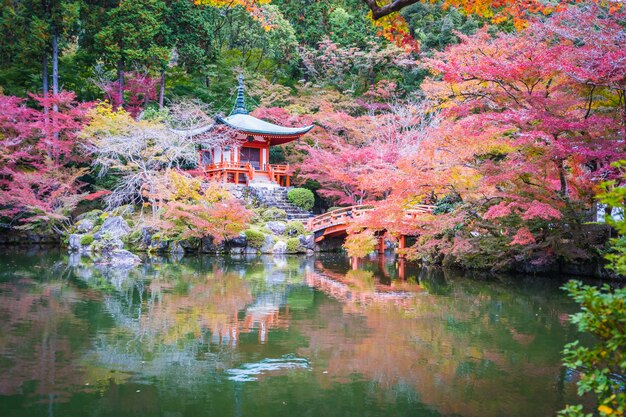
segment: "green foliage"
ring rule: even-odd
[[[273,207],[270,207],[262,212],[261,216],[264,221],[269,221],[286,220],[287,218],[287,214],[284,210]]]
[[[89,245],[93,243],[95,239],[93,235],[91,234],[86,234],[81,237],[80,242],[81,245]]]
[[[289,236],[295,236],[303,234],[305,234],[305,229],[303,223],[299,221],[291,221],[287,223],[285,233]]]
[[[300,243],[299,239],[294,237],[295,238],[289,238],[286,243],[287,243],[287,252],[290,253],[295,253],[302,252],[303,250],[300,244]]]
[[[458,43],[458,39],[456,32],[468,35],[473,34],[477,29],[483,25],[483,19],[474,15],[464,15],[458,10],[454,8],[448,8],[444,9],[441,2],[418,2],[403,10],[402,14],[405,18],[415,38],[419,40],[422,51],[439,50],[444,49],[447,45]]]
[[[288,192],[287,196],[290,203],[304,210],[309,211],[313,208],[315,202],[315,198],[313,192],[307,189],[303,188],[294,188]]]
[[[600,288],[583,284],[578,281],[570,281],[563,287],[581,307],[581,312],[571,316],[570,321],[577,325],[579,331],[589,333],[595,337],[595,343],[590,346],[584,346],[578,341],[567,344],[564,350],[564,364],[567,368],[581,372],[578,384],[578,395],[594,392],[599,400],[597,409],[601,416],[623,416],[626,411],[625,374],[626,376],[626,333],[624,329],[626,322],[626,288],[613,290],[606,284]],[[593,414],[584,414],[582,405],[568,405],[559,415],[573,417],[591,416]]]
[[[261,232],[255,230],[249,229],[244,232],[249,246],[259,249],[262,247],[265,242],[265,235]]]
[[[458,206],[461,202],[461,197],[457,194],[448,194],[443,198],[436,203],[432,213],[435,215],[444,214],[452,212],[456,206]]]
[[[618,185],[617,181],[613,180],[603,184],[605,192],[599,196],[599,201],[613,208],[613,213],[619,213],[619,215],[613,216],[608,216],[607,222],[617,230],[619,237],[615,238],[611,240],[612,248],[612,252],[605,256],[609,262],[608,266],[619,274],[626,275],[626,187]],[[626,169],[626,159],[614,164],[616,168]],[[624,171],[623,178],[626,179],[626,171]]]

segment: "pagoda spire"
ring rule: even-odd
[[[233,109],[230,115],[241,114],[248,115],[248,112],[245,107],[244,96],[244,77],[241,73],[238,78],[239,83],[238,87],[237,98]]]

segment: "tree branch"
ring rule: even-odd
[[[405,7],[419,2],[421,0],[394,0],[389,3],[382,6],[378,5],[378,0],[362,0],[367,4],[368,8],[372,11],[372,19],[377,20],[390,14],[398,11]]]

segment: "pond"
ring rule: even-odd
[[[374,258],[353,263],[341,255],[289,257],[147,259],[135,268],[112,268],[54,251],[0,254],[0,415],[4,417],[39,416],[164,416],[168,417],[239,416],[402,416],[529,417],[552,416],[568,401],[575,400],[575,381],[560,365],[562,345],[576,337],[576,330],[566,319],[575,308],[553,279],[506,277],[486,280],[469,277],[457,272],[421,268],[394,258]]]

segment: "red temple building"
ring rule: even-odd
[[[269,152],[270,146],[282,145],[294,141],[312,129],[313,125],[297,128],[280,126],[251,116],[245,107],[244,94],[243,76],[240,76],[237,97],[235,105],[229,116],[225,117],[218,116],[213,127],[218,129],[221,125],[228,127],[236,139],[235,144],[200,150],[200,168],[207,177],[221,180],[225,182],[248,185],[258,183],[267,183],[290,187],[290,167],[286,164],[269,164]]]

